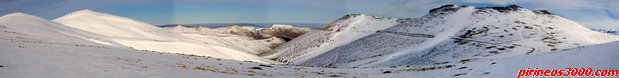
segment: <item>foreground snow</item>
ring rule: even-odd
[[[0,77],[5,78],[17,78],[32,77],[36,78],[45,77],[99,77],[103,78],[116,77],[179,77],[183,78],[192,77],[375,77],[456,77],[455,74],[464,74],[457,77],[513,77],[517,76],[518,70],[523,70],[537,67],[547,69],[555,69],[560,70],[569,67],[590,67],[594,69],[615,70],[619,69],[612,66],[619,64],[617,59],[619,42],[616,42],[571,49],[562,52],[544,53],[520,57],[486,60],[481,60],[472,62],[468,62],[464,65],[450,65],[450,64],[431,66],[402,66],[392,67],[358,68],[330,68],[280,65],[273,65],[251,62],[246,62],[198,56],[164,53],[134,50],[129,48],[121,47],[114,47],[102,45],[66,45],[44,42],[33,42],[18,40],[6,40],[2,39],[0,47],[0,66]]]

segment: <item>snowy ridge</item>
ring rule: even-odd
[[[9,14],[0,17],[0,28],[3,32],[2,36],[2,40],[22,40],[27,39],[25,40],[34,42],[49,41],[54,41],[54,43],[71,45],[75,43],[79,44],[90,45],[96,45],[96,44],[109,42],[110,41],[94,38],[100,36],[100,35],[83,31],[69,27],[64,26],[64,25],[49,21],[42,18],[22,13],[13,13]],[[54,34],[48,34],[50,33],[56,33]],[[99,43],[92,43],[97,42]]]
[[[371,16],[360,14],[349,14],[331,23],[326,26],[310,32],[306,33],[288,43],[286,43],[276,48],[272,52],[268,53],[261,54],[263,57],[276,60],[280,62],[290,63],[294,63],[311,58],[328,50],[335,48],[335,47],[347,44],[351,41],[355,40],[376,32],[376,31],[384,29],[392,26],[397,24],[396,19],[390,18],[379,18],[375,16]]]
[[[154,32],[161,31],[161,29],[155,26],[139,21],[124,17],[116,16],[104,13],[101,13],[86,9],[84,10],[76,11],[55,19],[51,21],[57,22],[74,28],[75,28],[107,36],[115,37],[136,38],[160,39],[165,39],[165,37],[159,35],[160,33],[152,33]]]
[[[270,51],[277,42],[268,42],[268,40],[257,40],[252,38],[248,38],[240,36],[220,37],[211,35],[189,34],[185,34],[177,33],[153,26],[142,22],[127,18],[96,12],[88,10],[74,12],[54,20],[54,22],[37,17],[21,13],[8,14],[2,17],[2,27],[5,32],[10,33],[4,35],[3,39],[8,40],[30,40],[27,42],[36,42],[43,43],[82,46],[115,47],[122,47],[140,50],[177,53],[190,54],[243,61],[251,61],[263,63],[278,63],[257,56],[258,53],[263,52]]]
[[[185,26],[179,25],[172,27],[166,27],[168,30],[185,35],[187,35],[190,37],[202,36],[217,37],[225,39],[232,38],[242,38],[247,40],[243,40],[239,40],[235,42],[225,42],[221,45],[226,45],[227,47],[236,49],[245,50],[250,53],[256,55],[261,53],[270,51],[274,48],[284,43],[288,40],[293,39],[311,30],[312,29],[306,28],[301,28],[295,27],[288,25],[275,25],[265,28],[259,28],[247,26],[240,26],[234,25],[223,27],[216,28],[200,27],[201,26],[191,28]],[[260,43],[258,44],[241,44],[236,42],[243,42],[248,40],[255,41],[254,43]],[[256,50],[247,48],[260,47],[261,49]],[[224,41],[214,41],[217,42],[222,42]],[[212,40],[208,42],[213,42]],[[243,45],[245,46],[238,46]]]
[[[409,19],[401,19],[397,20],[400,24],[361,37],[348,40],[335,40],[332,42],[350,42],[343,45],[331,46],[333,48],[329,48],[318,50],[306,50],[309,48],[303,48],[282,46],[277,48],[286,49],[291,52],[270,57],[279,57],[278,61],[285,60],[289,64],[312,66],[346,67],[389,66],[432,65],[438,63],[453,63],[460,60],[502,58],[524,55],[557,51],[583,46],[610,42],[619,40],[618,36],[610,35],[592,31],[574,22],[546,12],[547,11],[530,11],[515,5],[503,7],[478,7],[450,5],[446,5],[432,10],[429,14],[419,18]],[[309,43],[304,41],[329,40],[329,39],[310,38],[302,39],[306,36],[328,35],[331,33],[313,34],[311,32],[298,38],[299,42],[292,41],[283,45],[290,45],[296,43]],[[303,59],[288,58],[287,57],[307,56]],[[338,27],[334,26],[327,29],[337,31]],[[349,24],[354,26],[355,22]],[[373,26],[384,26],[380,24]],[[281,51],[277,49],[273,51]]]
[[[193,28],[199,31],[197,32],[209,33],[230,34],[231,34],[250,37],[256,39],[264,39],[268,38],[275,37],[281,38],[289,40],[293,39],[303,34],[312,30],[313,29],[307,28],[303,28],[295,27],[288,25],[282,25],[277,24],[264,28],[259,28],[248,26],[242,26],[234,25],[222,27],[214,28],[200,27],[202,26],[200,26]]]

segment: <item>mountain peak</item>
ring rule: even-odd
[[[334,21],[329,24],[325,25],[327,26],[317,28],[317,30],[323,30],[334,31],[334,27],[336,32],[337,31],[338,31],[337,29],[348,26],[349,25],[337,25],[340,24],[345,24],[346,22],[350,22],[350,20],[364,19],[381,20],[395,20],[395,18],[379,17],[370,15],[360,14],[348,14]]]
[[[619,37],[611,35],[594,32],[570,20],[559,17],[545,15],[550,13],[546,11],[531,11],[516,5],[510,5],[498,7],[480,7],[449,4],[430,10],[430,13],[418,18],[409,18],[394,20],[388,20],[372,19],[370,15],[352,14],[343,17],[322,28],[318,29],[324,31],[315,31],[307,33],[273,50],[270,55],[265,55],[265,57],[289,64],[295,65],[312,66],[343,67],[400,66],[412,66],[436,65],[437,63],[445,61],[472,60],[468,58],[501,58],[521,55],[554,52],[587,45],[617,41]]]
[[[15,12],[17,13],[12,13],[4,15],[5,16],[10,16],[21,15],[19,16],[24,15],[28,15],[30,14],[26,14],[21,12]]]
[[[95,15],[106,14],[104,13],[97,12],[89,9],[82,9],[84,10],[75,11],[70,13],[64,16],[73,15],[89,14],[94,14]]]
[[[74,11],[77,12],[95,12],[95,11],[88,9],[82,9],[84,10]]]
[[[273,24],[273,25],[266,27],[269,28],[287,28],[294,27],[290,25],[278,24]]]
[[[349,14],[340,18],[341,19],[345,19],[353,17],[364,16],[366,15],[363,14]]]
[[[3,18],[7,17],[11,17],[20,16],[18,17],[25,16],[33,16],[31,15],[20,12],[16,12],[18,13],[5,14],[7,15],[2,16]]]
[[[22,19],[26,18],[31,19],[40,19],[44,20],[44,19],[37,16],[34,16],[29,14],[18,12],[16,13],[7,14],[5,15],[0,17],[0,19]]]
[[[175,28],[188,28],[188,27],[181,25],[183,24],[178,24],[175,26],[172,27]]]
[[[158,35],[147,33],[145,31],[157,31],[161,29],[150,24],[129,18],[105,13],[97,12],[87,9],[84,10],[76,11],[55,19],[51,21],[53,21],[71,27],[91,32],[96,33],[107,36],[119,37],[136,38],[142,38],[146,37],[155,38],[163,38]],[[128,33],[136,33],[134,34],[126,34]]]
[[[459,9],[459,7],[468,7],[468,5],[456,6],[458,5],[452,4],[446,4],[448,5],[444,5],[440,7],[436,8],[430,10],[429,13],[433,13],[439,11],[449,11]]]
[[[551,13],[546,10],[539,10],[535,11],[532,11],[537,14],[542,14],[553,15],[555,15]]]
[[[73,12],[71,13],[98,13],[98,12],[88,9],[84,9],[82,10],[81,10]]]
[[[493,9],[498,11],[502,13],[513,11],[519,11],[517,10],[522,9],[522,7],[514,4],[512,4],[507,6],[501,7],[479,7],[476,9]]]
[[[504,13],[512,11],[518,11],[519,9],[523,9],[523,7],[513,4],[505,6],[489,7],[475,7],[475,9],[479,9],[481,10],[488,9],[497,10],[499,12]],[[471,7],[468,5],[460,5],[460,6],[453,4],[446,4],[448,5],[444,5],[440,7],[436,8],[430,10],[429,13],[441,12],[448,11],[455,11],[459,9],[459,8],[466,7]]]

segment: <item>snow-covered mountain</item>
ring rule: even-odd
[[[194,35],[211,36],[223,38],[231,37],[234,38],[245,38],[251,40],[259,40],[261,44],[267,44],[265,45],[248,44],[228,43],[230,47],[235,47],[238,49],[257,47],[264,48],[257,51],[253,50],[248,52],[255,55],[265,52],[267,52],[276,47],[307,32],[312,29],[306,28],[301,28],[295,27],[288,25],[273,25],[266,28],[259,28],[248,26],[242,26],[234,25],[223,27],[211,28],[200,26],[190,28],[190,27],[179,25],[172,27],[164,27],[164,28],[177,33],[190,36]],[[246,45],[244,46],[238,46],[240,45]],[[251,47],[245,47],[249,45]],[[242,41],[236,41],[239,42],[244,42]],[[269,47],[265,49],[264,47]]]
[[[250,26],[246,26],[232,25],[223,27],[211,28],[200,26],[192,27],[192,28],[185,26],[179,25],[171,27],[164,27],[170,29],[174,31],[178,31],[186,33],[190,33],[211,34],[230,34],[244,36],[256,39],[265,39],[273,37],[280,38],[285,40],[288,41],[297,37],[303,34],[312,30],[313,29],[307,28],[303,28],[295,27],[288,25],[275,24],[265,28],[258,28]]]
[[[265,28],[234,26],[215,28],[178,26],[166,28],[160,28],[132,19],[88,10],[78,11],[51,21],[23,13],[8,14],[0,17],[0,78],[83,77],[107,78],[122,77],[257,77],[366,77],[371,78],[384,77],[391,78],[414,77],[430,78],[459,77],[489,78],[496,77],[516,77],[520,70],[539,67],[543,69],[560,70],[567,68],[592,68],[596,70],[617,70],[619,43],[619,37],[589,30],[578,24],[545,11],[530,11],[514,5],[503,7],[481,7],[446,5],[430,11],[428,15],[418,18],[406,18],[402,19],[384,18],[360,14],[351,14],[343,17],[326,26],[316,30],[312,30],[284,25],[275,25]],[[281,62],[294,65],[281,65]],[[293,40],[287,42],[286,38]]]
[[[88,9],[76,11],[55,19],[51,21],[60,23],[65,25],[71,27],[107,36],[115,37],[134,38],[157,39],[167,39],[165,35],[170,35],[172,34],[160,33],[153,33],[156,32],[160,32],[161,29],[150,24],[135,20],[129,18],[112,15],[109,14],[96,12]]]
[[[14,13],[8,14],[0,17],[0,29],[4,32],[1,36],[3,40],[20,40],[24,42],[52,42],[58,44],[73,45],[77,44],[90,45],[98,45],[97,41],[102,43],[108,41],[106,40],[98,39],[93,37],[97,37],[102,36],[94,33],[92,33],[73,28],[54,22],[38,17],[22,13]]]
[[[2,17],[2,28],[6,28],[5,32],[15,33],[4,35],[8,39],[22,40],[25,39],[32,39],[32,41],[50,41],[56,43],[62,43],[68,45],[87,45],[102,44],[106,46],[116,46],[127,47],[139,50],[146,50],[151,51],[190,54],[243,61],[251,61],[263,63],[278,63],[260,57],[256,55],[270,50],[286,41],[283,39],[291,39],[311,30],[307,28],[298,28],[286,25],[277,25],[267,28],[253,28],[244,30],[237,27],[217,28],[212,29],[208,28],[199,28],[214,32],[220,32],[222,33],[211,34],[191,33],[179,32],[158,27],[139,21],[124,17],[116,16],[104,13],[101,13],[86,9],[84,10],[73,12],[53,20],[53,22],[38,17],[20,13],[7,14]],[[240,34],[240,32],[260,32],[261,34],[252,35]]]
[[[280,47],[278,47],[272,51],[267,53],[259,54],[266,58],[273,59],[277,60],[281,62],[288,62],[292,63],[297,61],[286,61],[289,60],[306,60],[309,58],[314,57],[338,46],[342,46],[351,42],[358,39],[374,33],[379,30],[385,29],[397,24],[396,19],[390,18],[379,18],[374,16],[370,16],[359,14],[351,14],[345,16],[326,26],[318,29],[314,31],[311,31],[295,39],[288,43],[284,44]]]
[[[541,53],[554,52],[572,48],[610,42],[619,40],[619,36],[611,35],[592,31],[574,22],[552,14],[546,11],[532,11],[513,5],[502,7],[479,7],[450,5],[447,5],[431,10],[429,14],[419,18],[392,19],[386,18],[376,18],[372,16],[362,15],[348,15],[330,24],[321,30],[315,30],[303,35],[296,39],[277,48],[268,54],[260,55],[278,61],[296,65],[315,66],[344,67],[391,66],[428,65],[448,63],[455,63],[462,60],[493,59]],[[369,29],[363,27],[374,27]]]
[[[114,46],[125,46],[136,49],[163,52],[167,52],[189,54],[193,54],[203,56],[209,56],[219,58],[238,60],[242,61],[244,60],[265,63],[276,63],[257,56],[256,54],[261,52],[270,51],[272,47],[268,47],[274,42],[268,42],[268,40],[260,40],[227,34],[222,35],[231,35],[228,37],[222,37],[210,35],[192,34],[185,34],[177,33],[145,23],[128,18],[101,13],[86,9],[84,10],[73,12],[53,20],[54,21],[76,29],[93,33],[104,35],[96,38],[113,41],[110,43],[116,43],[120,45],[111,45]]]
[[[267,39],[258,40],[248,37],[230,34],[226,37],[198,34],[181,34],[127,18],[86,10],[82,10],[64,16],[58,19],[54,22],[38,17],[22,13],[14,13],[5,15],[0,17],[0,48],[0,54],[2,54],[0,65],[1,77],[13,78],[18,77],[90,77],[94,76],[103,77],[147,77],[155,75],[162,77],[179,77],[178,74],[187,74],[194,73],[194,75],[185,75],[185,77],[194,77],[214,75],[220,73],[200,74],[195,73],[202,73],[205,71],[185,71],[192,68],[181,68],[177,65],[194,64],[208,64],[217,65],[211,62],[221,61],[219,59],[232,59],[218,63],[230,64],[249,63],[249,65],[256,64],[278,64],[269,60],[258,57],[256,52],[262,51],[269,51],[274,42],[271,42]],[[198,61],[197,57],[201,60],[212,58],[217,58],[210,61]],[[147,63],[139,63],[147,61],[146,59],[152,60]],[[180,56],[168,54],[175,53],[180,54]],[[246,62],[240,61],[252,61],[258,63]],[[177,70],[180,72],[174,72],[169,70]],[[146,71],[149,67],[153,70]],[[247,75],[236,75],[241,77]],[[220,71],[214,68],[213,71]],[[222,71],[231,72],[222,69]]]

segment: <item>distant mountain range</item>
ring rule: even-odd
[[[619,32],[618,34],[616,30],[608,29],[591,29],[591,30],[600,32],[605,33],[612,34],[619,35]]]
[[[201,24],[181,24],[184,26],[192,27],[199,26],[203,26],[211,28],[222,27],[234,25],[243,26],[250,26],[254,27],[263,28],[273,25],[280,24],[287,25],[291,25],[297,27],[306,27],[314,29],[323,26],[327,25],[323,23],[203,23]],[[169,24],[165,25],[156,25],[159,27],[171,27],[179,25],[177,24]]]

